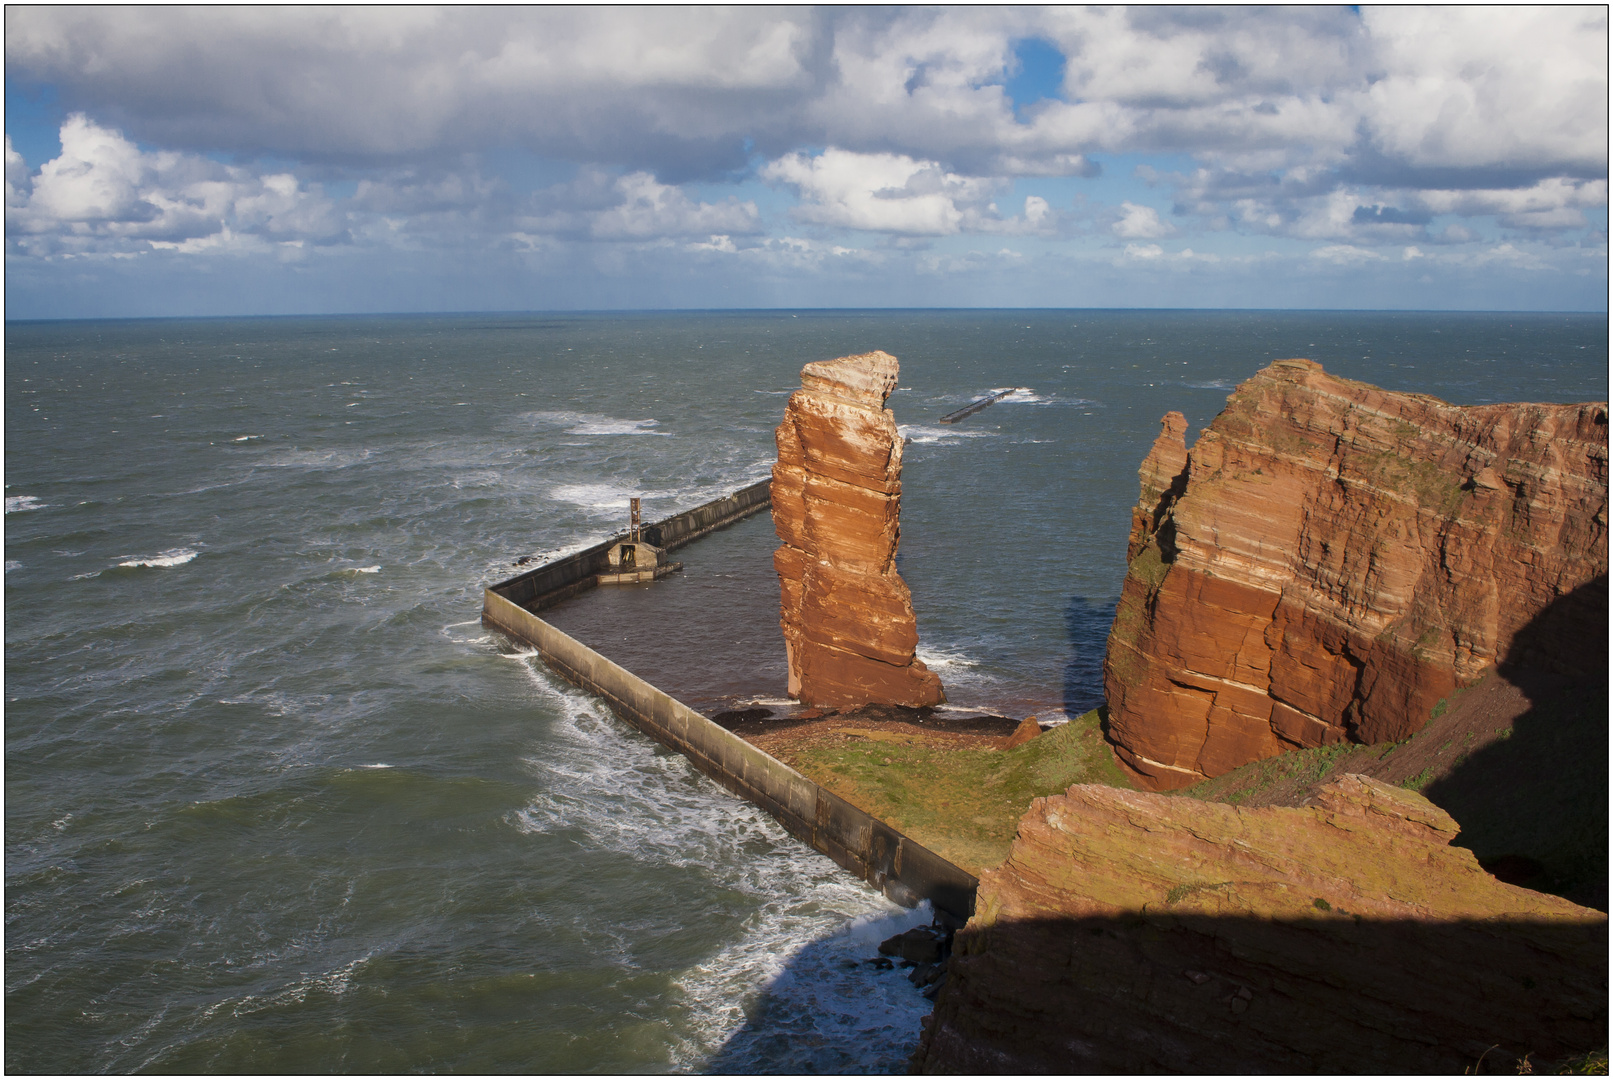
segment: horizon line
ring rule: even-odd
[[[1608,317],[1608,309],[1367,308],[1243,307],[1135,307],[1113,306],[1059,307],[1051,306],[991,307],[889,306],[885,307],[747,307],[462,309],[431,311],[373,311],[147,315],[100,315],[23,318],[4,317],[5,326],[39,323],[259,319],[428,318],[494,316],[603,316],[705,314],[812,314],[855,313],[860,314],[986,312],[1086,312],[1362,314],[1499,315],[1575,315]]]

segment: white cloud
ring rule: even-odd
[[[1335,244],[1314,249],[1309,255],[1313,259],[1341,266],[1359,265],[1364,263],[1383,262],[1387,257],[1376,251],[1347,244]]]
[[[5,140],[5,204],[8,208],[25,206],[31,193],[32,181],[24,158],[13,147],[8,134]]]
[[[807,200],[793,212],[800,221],[854,229],[915,235],[941,236],[957,233],[964,227],[971,210],[978,219],[979,211],[967,205],[984,200],[996,186],[992,181],[962,177],[943,170],[937,163],[895,154],[860,154],[832,147],[815,157],[793,152],[763,168],[762,178],[795,186]]]
[[[1174,227],[1161,220],[1155,208],[1126,201],[1121,204],[1121,218],[1111,226],[1111,231],[1118,237],[1132,239],[1154,239],[1166,236],[1176,231]]]
[[[1606,170],[1607,134],[1606,7],[1470,6],[1366,8],[1362,16],[1375,47],[1374,56],[1384,74],[1365,91],[1364,121],[1382,150],[1414,166],[1478,167],[1539,162],[1594,171]]]
[[[637,172],[620,178],[615,185],[623,197],[620,203],[594,215],[589,232],[596,238],[614,240],[724,233],[751,233],[757,231],[759,214],[753,201],[742,202],[732,196],[720,203],[694,202],[677,187],[658,183],[649,173]]]
[[[100,125],[81,114],[73,114],[60,126],[61,153],[28,178],[21,159],[8,157],[7,239],[33,253],[149,250],[154,247],[189,252],[226,245],[232,236],[329,241],[341,237],[342,223],[331,202],[318,191],[305,188],[288,172],[259,177],[246,170],[178,152],[145,152],[117,131]],[[193,243],[215,235],[222,237],[212,245]]]

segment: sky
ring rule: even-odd
[[[1607,311],[1608,10],[1604,7],[962,8],[8,7],[6,21],[6,315],[7,319],[360,312],[872,307],[1197,307]]]

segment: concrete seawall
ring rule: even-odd
[[[603,698],[617,715],[642,732],[684,755],[701,771],[726,788],[770,813],[794,836],[863,878],[895,902],[909,907],[925,899],[960,921],[972,914],[977,880],[965,871],[819,785],[538,617],[534,611],[592,586],[593,559],[603,559],[609,542],[485,589],[482,624],[534,647],[547,665],[566,680]],[[676,547],[768,506],[766,481],[727,498],[645,528],[646,539],[658,546]],[[649,532],[661,527],[663,545]]]
[[[582,551],[544,565],[492,586],[491,590],[529,611],[540,611],[578,593],[594,587],[595,576],[607,569],[607,551],[627,536],[623,532]],[[770,480],[764,480],[724,497],[660,521],[645,525],[641,530],[644,541],[665,550],[672,550],[758,512],[770,506]]]

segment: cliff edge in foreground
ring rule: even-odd
[[[1314,361],[1278,360],[1241,385],[1189,452],[1181,413],[1171,413],[1140,471],[1141,496],[1133,517],[1128,570],[1103,666],[1110,735],[1121,761],[1154,790],[1182,787],[1281,752],[1345,741],[1371,743],[1404,739],[1422,729],[1434,707],[1509,653],[1523,665],[1575,675],[1606,665],[1608,477],[1607,403],[1453,406],[1428,396],[1392,392],[1326,374]],[[1549,607],[1549,632],[1514,639]]]
[[[1607,916],[1566,901],[1498,882],[1464,848],[1449,846],[1457,827],[1447,814],[1415,793],[1350,774],[1324,786],[1309,807],[1248,809],[1085,784],[1032,803],[1006,862],[982,874],[975,915],[957,937],[947,979],[913,1062],[917,1071],[996,1073],[1387,1073],[1509,1071],[1528,1055],[1545,1064],[1601,1048],[1607,1037]]]
[[[773,556],[781,587],[781,622],[788,654],[790,695],[811,706],[841,707],[877,704],[921,707],[945,701],[940,679],[914,656],[918,638],[909,592],[894,565],[899,536],[902,445],[893,414],[882,406],[897,384],[898,359],[878,351],[803,366],[801,388],[792,395],[776,434],[778,453],[771,486],[773,519],[782,545]]]

